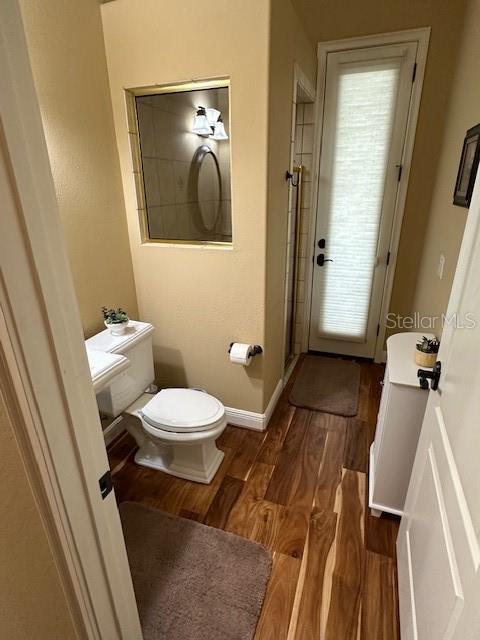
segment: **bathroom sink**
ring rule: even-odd
[[[104,352],[87,348],[86,350],[90,368],[91,377],[95,393],[99,392],[110,382],[112,378],[122,372],[130,366],[129,360],[125,357],[119,354]]]

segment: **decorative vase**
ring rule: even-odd
[[[105,326],[109,329],[110,333],[115,336],[124,335],[125,331],[129,324],[129,320],[125,321],[127,322],[119,323],[109,323],[106,321],[104,322]]]
[[[437,353],[427,353],[420,351],[417,348],[415,351],[415,360],[416,364],[422,367],[431,368],[434,366],[437,359]]]

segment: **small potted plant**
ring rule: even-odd
[[[123,309],[119,308],[117,310],[113,309],[109,309],[106,307],[102,307],[102,311],[105,325],[110,331],[111,335],[122,335],[125,331],[128,325],[129,319],[127,313]]]
[[[423,367],[432,368],[435,364],[440,344],[440,342],[436,337],[430,338],[423,336],[423,338],[417,342],[416,346],[415,357],[416,364]]]

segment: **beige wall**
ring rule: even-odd
[[[22,8],[62,218],[66,233],[79,304],[87,335],[102,327],[98,309],[103,304],[124,306],[134,317],[137,311],[115,142],[118,147],[140,317],[156,325],[154,345],[157,375],[160,384],[199,385],[219,396],[226,405],[254,411],[263,411],[282,373],[282,357],[287,189],[283,177],[289,158],[293,64],[296,60],[313,82],[315,74],[315,43],[319,41],[431,25],[432,35],[396,277],[391,307],[402,314],[411,311],[445,120],[445,108],[450,91],[465,1],[433,0],[412,4],[373,0],[357,4],[341,0],[293,0],[310,42],[289,0],[249,0],[243,3],[199,3],[192,0],[168,4],[151,1],[118,0],[101,6],[109,72],[107,79],[101,24],[96,0],[43,2],[22,0]],[[123,89],[216,76],[231,76],[232,209],[234,241],[232,249],[162,246],[141,243]],[[230,365],[225,352],[231,340],[263,343],[266,353],[247,369]],[[421,272],[430,273],[433,257],[424,257]],[[116,136],[112,129],[108,80],[113,104]],[[448,248],[446,281],[454,264]],[[457,247],[462,222],[453,236]],[[423,276],[418,291],[429,289]],[[181,43],[178,30],[171,25],[181,25]]]
[[[446,310],[468,210],[452,204],[452,196],[457,173],[465,131],[480,122],[480,84],[478,80],[478,67],[480,59],[480,0],[470,0],[467,11],[455,76],[447,116],[447,120],[433,193],[431,209],[415,295],[413,308],[423,315],[441,316]],[[439,279],[436,272],[441,252],[445,255],[446,260],[443,279]],[[440,322],[436,326],[440,333]]]
[[[102,13],[110,83],[140,315],[142,319],[155,324],[154,345],[157,377],[160,384],[201,386],[214,394],[228,406],[259,412],[264,408],[263,358],[257,358],[248,369],[230,364],[227,355],[228,343],[235,341],[265,344],[265,252],[266,236],[269,1],[247,0],[241,3],[183,1],[166,3],[153,0],[118,0],[102,5]],[[208,248],[141,243],[125,108],[124,88],[187,81],[193,78],[227,76],[231,77],[231,123],[233,248]]]
[[[2,463],[0,467],[0,511],[2,515],[0,522],[0,574],[1,578],[0,611],[0,637],[10,640],[68,640],[76,638],[65,596],[55,562],[38,509],[14,435],[11,418],[7,410],[6,404],[0,388],[0,450],[2,454]]]
[[[120,175],[112,117],[100,12],[97,0],[47,0],[20,0],[34,78],[39,100],[62,222],[64,227],[83,326],[87,336],[103,328],[100,310],[101,305],[124,307],[132,317],[138,316]]]
[[[396,0],[365,0],[359,3],[348,0],[293,0],[312,42],[366,35],[419,27],[431,26],[431,37],[408,192],[391,304],[391,311],[407,315],[413,310],[415,289],[426,233],[432,195],[441,150],[446,119],[446,105],[451,92],[460,35],[464,16],[465,0],[423,0],[419,2],[400,2]],[[464,214],[458,210],[458,217],[462,218]]]
[[[270,397],[283,373],[284,316],[285,298],[285,276],[288,216],[288,185],[285,179],[285,171],[289,168],[291,147],[294,65],[295,61],[314,87],[316,82],[316,53],[314,45],[310,42],[289,0],[272,0],[271,7],[269,80],[269,138],[268,161],[267,265],[265,363],[265,397]]]

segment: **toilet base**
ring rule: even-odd
[[[224,452],[217,449],[213,442],[213,450],[203,464],[199,465],[194,463],[200,458],[204,458],[203,453],[198,451],[198,449],[203,449],[206,445],[199,445],[185,446],[181,447],[180,455],[176,455],[175,451],[167,451],[176,449],[178,454],[178,447],[150,443],[151,447],[143,445],[137,452],[134,459],[136,463],[142,466],[149,467],[180,478],[205,484],[211,483],[224,457]],[[159,449],[168,449],[164,453]]]
[[[160,436],[154,437],[146,432],[142,427],[142,422],[138,419],[127,423],[127,429],[134,438],[139,448],[134,459],[136,463],[142,466],[149,467],[180,478],[206,484],[211,483],[224,457],[224,453],[216,447],[215,440],[225,428],[226,423],[209,433],[209,437],[202,437],[205,433],[200,432],[194,442],[177,444],[163,441]],[[173,434],[164,435],[171,438]]]

